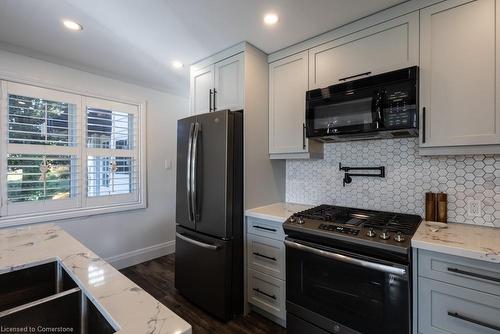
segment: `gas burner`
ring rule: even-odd
[[[371,247],[383,248],[392,250],[396,249],[402,252],[408,252],[411,238],[416,231],[422,219],[416,215],[404,214],[326,205],[321,205],[295,214],[288,220],[284,223],[285,232],[305,235],[310,234],[315,236],[334,240],[337,239],[344,241],[361,244]]]

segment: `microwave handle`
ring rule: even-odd
[[[358,77],[363,76],[367,76],[373,73],[370,71],[367,72],[361,73],[356,75],[348,76],[349,77],[340,78],[339,81],[344,81]]]
[[[302,130],[303,134],[303,150],[306,150],[306,126],[304,122],[303,125]]]
[[[422,112],[422,143],[425,143],[426,141],[426,107],[423,107]]]

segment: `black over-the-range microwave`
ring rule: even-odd
[[[306,131],[307,137],[326,142],[387,138],[418,137],[418,67],[415,66],[334,85],[321,89],[310,90],[306,94]]]

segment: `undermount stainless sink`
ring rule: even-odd
[[[116,332],[115,328],[104,316],[80,288],[58,261],[51,262],[0,274],[0,327],[17,329],[17,333],[36,333],[53,328],[67,329],[63,332],[82,334],[110,334]],[[33,327],[37,331],[30,331]]]

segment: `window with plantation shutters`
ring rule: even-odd
[[[87,203],[114,203],[126,200],[134,200],[138,193],[138,169],[137,158],[138,154],[137,145],[137,109],[132,106],[122,103],[86,98],[84,102],[86,123],[86,162],[87,168],[85,184],[86,184],[87,198]]]
[[[141,105],[125,103],[90,97],[27,85],[1,81],[0,124],[1,128],[0,161],[0,227],[7,221],[20,219],[24,222],[31,222],[93,214],[145,207],[142,166],[144,149],[141,138],[143,126]]]

